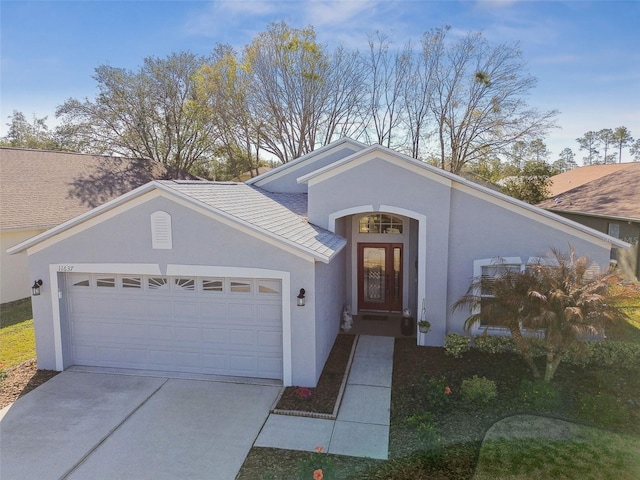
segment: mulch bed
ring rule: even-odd
[[[60,372],[47,370],[37,370],[37,363],[35,359],[31,359],[19,365],[6,369],[0,383],[0,409],[14,402],[19,398],[52,378]]]
[[[340,390],[356,336],[349,334],[339,334],[330,353],[319,380],[316,388],[299,389],[295,386],[285,388],[274,410],[302,412],[332,415]],[[308,395],[307,399],[302,397]]]

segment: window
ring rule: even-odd
[[[479,294],[481,298],[480,305],[480,309],[472,313],[479,313],[486,304],[487,300],[492,298],[491,291],[491,285],[502,272],[509,271],[518,272],[522,271],[526,266],[522,261],[520,257],[509,257],[500,259],[493,258],[491,259],[483,259],[474,261],[474,278],[481,278]],[[490,319],[482,319],[476,328],[505,328],[501,325],[492,324]],[[528,263],[532,263],[536,260],[531,258]]]
[[[202,279],[202,290],[205,292],[223,292],[223,279]]]
[[[230,280],[230,291],[238,293],[250,293],[252,290],[252,282],[249,280],[238,279]]]
[[[98,277],[96,281],[97,288],[98,287],[115,287],[116,285],[116,281],[114,277]]]
[[[147,285],[150,290],[168,290],[169,288],[168,279],[165,277],[149,277]]]
[[[258,292],[264,294],[280,294],[280,281],[276,280],[260,279],[258,282]]]
[[[73,283],[73,287],[89,287],[90,285],[90,279],[88,275],[84,276],[82,277],[84,278],[78,279]]]
[[[359,220],[359,233],[371,233],[394,234],[403,234],[403,220],[400,218],[392,215],[380,213],[366,215]]]
[[[142,279],[139,277],[123,277],[122,280],[122,287],[125,288],[131,288],[140,289],[142,286]]]
[[[175,278],[174,281],[175,286],[177,290],[195,291],[195,279],[193,278]]]

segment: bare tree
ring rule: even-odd
[[[381,32],[376,32],[376,34],[369,37],[369,50],[367,62],[367,81],[369,85],[369,109],[371,129],[370,135],[375,143],[388,147],[400,145],[405,144],[401,136],[406,133],[400,127],[402,123],[405,105],[403,96],[408,79],[411,61],[411,51],[409,46],[401,51],[392,50],[389,38]]]
[[[165,59],[149,57],[145,59],[141,68],[135,72],[103,65],[96,68],[94,78],[98,83],[99,92],[94,101],[69,99],[57,109],[56,115],[64,121],[59,130],[74,140],[82,151],[101,154],[109,153],[151,159],[184,171],[195,171],[212,158],[218,136],[214,123],[209,121],[204,110],[195,102],[193,75],[208,60],[191,53],[183,52],[170,55]]]
[[[430,54],[437,57],[431,61],[435,68],[434,98],[431,104],[433,118],[436,125],[440,150],[440,166],[458,174],[467,163],[474,160],[488,148],[500,154],[517,140],[526,141],[543,136],[554,124],[555,111],[540,112],[527,106],[524,98],[536,84],[535,78],[526,74],[518,45],[501,44],[493,47],[478,33],[470,33],[454,43],[446,43],[447,27],[431,31],[426,34],[437,38],[437,48],[430,49]]]

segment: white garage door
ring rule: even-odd
[[[283,379],[281,281],[272,279],[240,278],[188,277],[68,273],[67,278],[69,337],[72,361],[76,365],[96,366]]]

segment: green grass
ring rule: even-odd
[[[30,299],[4,304],[0,307],[0,364],[2,364],[4,369],[17,365],[36,356],[35,347],[35,340]]]
[[[547,478],[560,478],[570,480],[634,480],[640,478],[640,438],[628,435],[614,433],[597,429],[580,426],[575,428],[573,438],[564,439],[542,438],[497,438],[485,440],[481,448],[475,474],[473,480],[492,480],[497,478],[522,479]],[[556,422],[559,431],[565,427],[564,422]],[[547,426],[546,435],[550,433]]]

